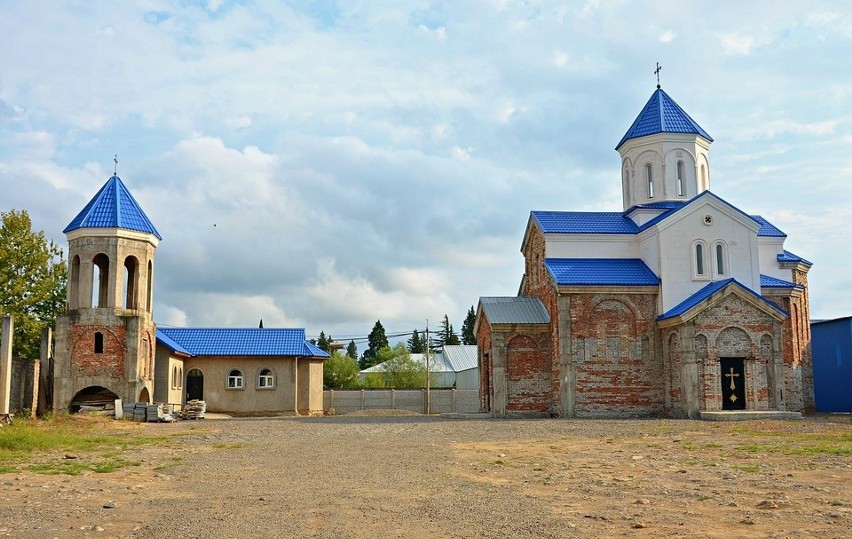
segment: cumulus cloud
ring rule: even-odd
[[[835,52],[845,46],[843,26],[852,8],[833,6],[831,12],[815,12],[807,6],[763,4],[735,15],[688,5],[675,10],[644,4],[589,1],[578,7],[555,1],[377,7],[370,3],[349,6],[210,1],[202,4],[166,1],[129,8],[123,5],[43,7],[12,3],[3,6],[0,31],[13,48],[1,57],[0,174],[4,204],[31,210],[36,226],[62,241],[61,231],[111,174],[113,154],[120,155],[119,173],[164,237],[157,254],[155,314],[162,323],[217,326],[292,325],[339,335],[366,335],[378,317],[389,330],[409,330],[448,314],[456,329],[479,295],[515,294],[524,268],[519,248],[530,209],[620,210],[619,156],[613,149],[653,90],[652,70],[662,44],[689,37],[689,47],[665,47],[663,84],[669,94],[717,139],[711,151],[714,191],[747,211],[800,206],[816,220],[834,223],[842,216],[816,212],[820,204],[852,207],[842,163],[852,134],[845,103],[852,60]],[[779,212],[774,216],[795,242],[797,226],[806,231],[801,254],[843,262],[843,248],[825,254],[811,225]],[[815,315],[831,295],[815,285],[811,295]],[[816,176],[835,188],[810,202]],[[829,97],[820,100],[814,77]]]
[[[753,37],[744,35],[734,34],[723,34],[719,36],[720,44],[724,53],[730,55],[747,55],[751,53],[755,45],[755,41]]]

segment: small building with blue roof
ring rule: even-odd
[[[705,412],[744,410],[791,413],[814,410],[807,277],[811,262],[784,249],[787,235],[761,216],[746,213],[710,191],[710,136],[659,86],[616,146],[621,158],[622,212],[531,211],[521,247],[526,266],[517,297],[480,298],[477,314],[482,409],[496,415],[615,416],[660,415],[698,417]]]
[[[302,328],[158,328],[153,319],[153,303],[155,252],[162,237],[117,174],[112,176],[64,230],[69,242],[67,313],[57,318],[53,376],[53,410],[74,412],[86,406],[111,407],[117,398],[125,402],[160,402],[181,406],[192,400],[204,400],[209,411],[246,414],[271,413],[322,414],[323,361],[330,355],[307,341]]]

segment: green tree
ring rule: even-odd
[[[471,306],[467,314],[463,324],[461,333],[462,343],[465,345],[477,345],[477,340],[474,333],[474,329],[476,314],[473,306]]]
[[[384,382],[384,387],[399,389],[413,389],[425,387],[427,374],[425,363],[413,360],[409,351],[403,343],[398,343],[393,347],[386,346],[380,349],[377,356],[381,371],[373,374],[380,376]],[[374,377],[368,374],[368,378]]]
[[[326,337],[324,331],[321,331],[319,337],[314,344],[319,348],[327,352],[329,352],[330,345],[332,341],[331,337]]]
[[[349,356],[341,353],[339,350],[334,350],[331,354],[330,358],[323,363],[323,380],[324,386],[332,389],[343,388],[354,388],[358,386],[358,378],[359,370],[357,361]]]
[[[41,327],[54,325],[56,317],[64,313],[66,299],[67,269],[61,249],[51,241],[46,240],[44,233],[32,231],[32,223],[26,211],[12,210],[0,213],[0,313],[14,316],[14,356],[33,359],[39,357]]]
[[[454,332],[453,328],[448,319],[446,313],[441,323],[441,327],[437,334],[436,341],[433,348],[437,351],[444,345],[456,345],[461,344],[458,335]]]
[[[378,319],[368,337],[368,347],[362,355],[359,365],[362,370],[370,367],[378,363],[377,356],[380,349],[389,345],[384,328]]]
[[[414,329],[411,337],[408,339],[407,344],[408,350],[412,353],[421,354],[425,352],[426,346],[425,342],[425,338],[421,338],[419,332],[415,329]]]
[[[357,362],[358,358],[357,346],[353,339],[351,340],[347,347],[346,355],[351,358]]]

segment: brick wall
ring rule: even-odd
[[[72,359],[71,367],[73,374],[81,374],[87,376],[109,376],[122,379],[124,375],[124,368],[126,352],[125,347],[126,329],[122,326],[90,325],[73,325],[70,329],[70,340],[73,351],[71,355]],[[103,337],[103,353],[95,353],[95,333],[101,333]]]
[[[531,412],[550,413],[553,403],[553,383],[551,373],[551,360],[548,334],[516,334],[507,339],[506,356],[506,375],[508,391],[506,411],[515,412]]]
[[[571,295],[570,324],[571,330],[572,362],[576,367],[575,416],[627,416],[657,414],[663,409],[663,376],[662,361],[657,358],[655,340],[656,294],[617,294],[589,293]]]

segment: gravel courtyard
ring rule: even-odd
[[[158,538],[314,537],[318,538],[599,537],[848,537],[852,524],[852,423],[848,417],[728,423],[675,420],[460,420],[407,415],[186,421],[172,424],[133,424],[146,434],[174,434],[174,442],[166,447],[145,447],[138,452],[141,465],[111,473],[75,476],[41,475],[25,472],[0,475],[0,537],[47,538],[91,537]]]

